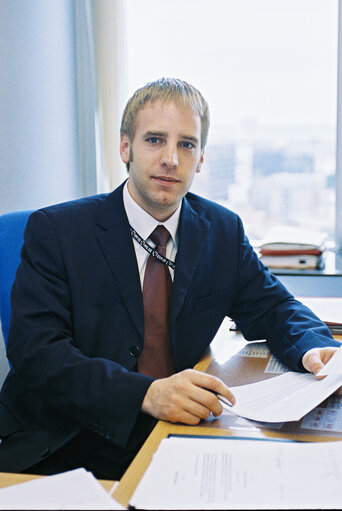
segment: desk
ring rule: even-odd
[[[170,434],[174,434],[230,436],[241,436],[241,429],[237,429],[221,427],[219,420],[215,420],[215,424],[209,426],[207,421],[203,421],[197,426],[189,426],[169,423],[164,421],[159,421],[133,461],[123,476],[117,488],[114,493],[114,496],[119,503],[127,507],[133,493],[149,464],[162,439],[166,437]],[[223,365],[247,343],[242,336],[242,335],[236,332],[229,331],[229,321],[225,320],[211,344],[210,348],[200,361],[194,368],[201,371],[208,371],[209,366],[214,362],[219,365]],[[295,433],[284,433],[257,428],[243,429],[243,435],[253,438],[272,437],[285,437],[299,440],[303,440],[303,436]],[[305,436],[305,440],[312,441],[335,441],[342,439],[331,436],[318,436],[313,434]]]

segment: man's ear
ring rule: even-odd
[[[130,149],[130,142],[128,136],[125,134],[123,134],[120,139],[120,155],[122,160],[125,164],[129,163]]]
[[[201,167],[204,160],[204,148],[203,148],[200,160],[197,167],[196,171],[198,174],[201,170]]]

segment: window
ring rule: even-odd
[[[241,215],[250,239],[260,239],[272,225],[285,222],[299,227],[326,231],[333,239],[335,218],[336,118],[338,0],[162,0],[127,0],[128,46],[128,74],[129,94],[145,83],[162,76],[173,76],[185,79],[199,88],[209,103],[211,114],[211,125],[203,170],[195,179],[192,190],[227,206]]]

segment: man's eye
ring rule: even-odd
[[[151,144],[157,144],[159,142],[159,138],[155,137],[150,137],[147,139],[147,143],[148,142]]]
[[[182,143],[182,147],[184,147],[186,149],[190,149],[194,148],[194,147],[193,143],[187,141],[183,141]]]

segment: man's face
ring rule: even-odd
[[[152,103],[148,101],[138,113],[136,119],[135,132],[131,143],[126,135],[121,136],[120,152],[123,163],[130,163],[128,189],[132,197],[142,208],[159,221],[164,221],[172,215],[191,186],[195,173],[200,171],[200,167],[203,161],[203,151],[200,146],[201,134],[201,121],[199,115],[189,106],[179,106],[176,102],[158,100]]]

